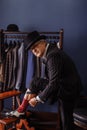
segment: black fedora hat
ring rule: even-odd
[[[19,31],[19,29],[18,25],[14,24],[10,24],[7,26],[7,30],[5,31],[14,31],[12,32],[16,31],[14,32]]]
[[[40,35],[39,32],[35,31],[34,31],[30,33],[29,33],[26,38],[25,41],[25,42],[27,45],[26,50],[28,50],[37,42],[42,39],[46,39],[46,36],[44,35]]]

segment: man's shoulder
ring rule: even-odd
[[[50,45],[48,50],[47,53],[47,58],[52,56],[60,54],[60,51],[62,50],[58,49],[59,48],[55,45]]]

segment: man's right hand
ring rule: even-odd
[[[29,101],[33,98],[37,96],[36,94],[25,94],[24,98]]]

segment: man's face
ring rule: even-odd
[[[32,53],[36,56],[38,57],[42,57],[44,53],[46,45],[47,44],[43,41],[45,40],[41,40],[37,42],[36,42],[34,46],[32,47],[31,48]]]

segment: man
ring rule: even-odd
[[[59,49],[58,48],[56,44],[51,44],[47,43],[46,38],[45,36],[41,35],[36,31],[34,31],[30,33],[29,34],[27,37],[28,47],[27,45],[27,50],[31,50],[33,54],[37,57],[41,57],[45,66],[45,68],[46,78],[35,78],[32,80],[30,88],[26,91],[24,98],[21,105],[19,107],[16,111],[12,111],[10,114],[18,117],[21,115],[23,115],[28,105],[28,104],[33,107],[34,107],[38,104],[36,103],[43,103],[47,101],[48,100],[50,100],[50,103],[53,103],[57,101],[59,102],[59,110],[60,108],[62,126],[61,126],[63,130],[73,130],[73,111],[75,104],[76,99],[78,98],[82,87],[81,81],[79,75],[73,62],[70,57],[61,50]]]

